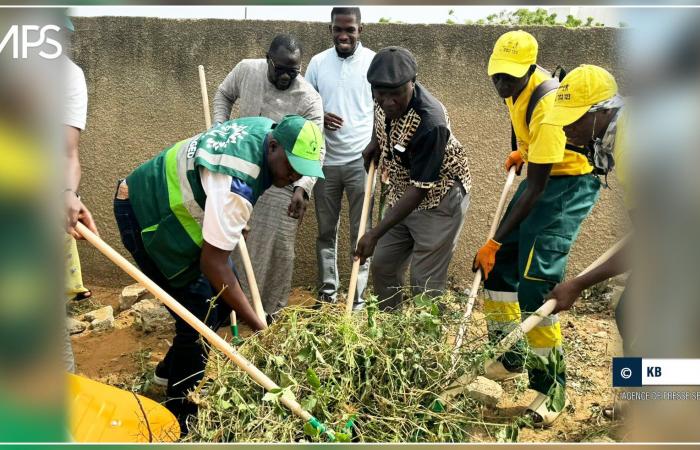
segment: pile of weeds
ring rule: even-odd
[[[453,362],[453,340],[461,313],[443,306],[454,299],[419,296],[398,312],[380,312],[375,299],[369,298],[365,310],[345,317],[341,307],[328,305],[318,310],[300,307],[288,307],[269,328],[246,339],[238,348],[241,353],[281,387],[276,392],[266,392],[224,356],[212,350],[208,372],[210,379],[204,393],[193,394],[200,406],[197,418],[190,426],[188,439],[195,441],[234,442],[286,442],[323,440],[314,429],[292,414],[280,402],[280,397],[293,396],[306,410],[335,431],[338,441],[367,442],[469,442],[477,432],[479,436],[491,435],[494,440],[514,440],[517,436],[517,426],[510,424],[483,423],[480,405],[462,394],[448,400],[439,395],[461,376],[482,364],[489,354],[483,347],[483,336],[461,346],[460,356]]]

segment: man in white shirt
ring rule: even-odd
[[[63,73],[64,86],[63,105],[63,116],[66,165],[63,197],[65,216],[65,228],[67,233],[64,247],[67,258],[65,262],[66,266],[65,293],[70,298],[86,298],[90,297],[90,291],[83,286],[78,253],[75,238],[79,239],[83,238],[75,229],[75,225],[79,220],[93,232],[98,233],[91,214],[81,200],[78,191],[81,175],[81,168],[79,158],[79,147],[80,135],[86,126],[88,99],[87,87],[83,71],[68,56],[63,55],[60,62]],[[70,337],[66,331],[63,354],[66,371],[75,372],[75,362]],[[70,38],[70,33],[74,32],[74,27],[70,19],[66,16],[66,22],[62,31],[66,41]]]
[[[213,102],[215,124],[228,120],[234,103],[238,102],[240,117],[267,117],[278,123],[285,115],[297,114],[314,123],[323,130],[323,108],[320,96],[301,75],[301,46],[297,39],[287,34],[276,35],[271,43],[265,59],[245,59],[239,62],[219,86]],[[303,217],[316,179],[312,177],[303,177],[292,185],[281,188],[272,188],[266,191],[256,205],[249,223],[250,230],[246,240],[265,311],[270,315],[287,305],[291,287],[294,259],[294,246],[297,228]],[[243,262],[236,251],[233,256],[235,264],[241,268]],[[246,280],[241,279],[242,288],[249,296],[250,290]],[[324,155],[324,148],[321,148],[321,159]]]
[[[317,250],[318,278],[318,300],[336,302],[339,282],[337,264],[337,231],[343,193],[345,189],[349,204],[351,246],[354,250],[360,222],[364,194],[366,175],[363,165],[362,152],[370,141],[373,128],[373,103],[371,87],[366,78],[367,70],[376,52],[362,46],[359,39],[362,31],[360,8],[355,7],[337,7],[332,9],[329,30],[333,38],[334,46],[314,56],[311,60],[305,75],[307,80],[320,94],[323,101],[325,134],[327,149],[324,165],[325,179],[317,181],[314,191],[318,227]],[[353,309],[360,309],[363,304],[362,295],[367,283],[369,264],[368,260],[360,269]]]

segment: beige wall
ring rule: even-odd
[[[74,59],[85,71],[89,94],[88,127],[82,137],[81,156],[83,171],[81,194],[94,215],[104,239],[123,253],[113,216],[111,202],[116,180],[170,144],[201,131],[204,123],[198,79],[197,66],[202,63],[206,68],[210,100],[219,83],[236,63],[243,58],[262,57],[272,37],[278,32],[293,32],[304,42],[304,65],[316,53],[332,45],[326,24],[315,23],[267,21],[177,20],[143,18],[103,17],[75,19]],[[468,149],[473,179],[471,206],[450,271],[453,280],[463,287],[471,278],[470,264],[475,251],[485,238],[505,176],[501,165],[509,149],[509,127],[506,109],[496,94],[486,74],[486,65],[493,43],[508,27],[493,26],[368,24],[363,35],[363,44],[375,50],[390,45],[403,45],[415,54],[419,65],[418,78],[449,110],[455,135]],[[612,29],[568,29],[557,27],[536,27],[528,29],[540,43],[540,64],[550,70],[559,64],[570,69],[581,63],[601,64],[620,77],[615,45],[619,32]],[[625,221],[618,190],[605,190],[590,218],[586,222],[571,257],[570,272],[581,270],[624,233]],[[315,284],[315,217],[312,208],[306,215],[298,234],[295,285],[310,286]],[[80,248],[86,282],[102,285],[123,284],[130,280],[84,242]],[[339,246],[342,255],[348,255],[347,220],[343,219]],[[348,263],[341,265],[341,274],[347,279]]]

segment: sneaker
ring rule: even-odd
[[[560,411],[552,411],[547,408],[548,397],[544,394],[538,392],[536,397],[533,401],[527,408],[523,417],[529,418],[532,422],[535,428],[549,428],[557,420],[570,404],[568,397],[565,397],[565,403],[564,408]]]
[[[365,308],[365,303],[363,302],[357,302],[352,304],[352,311],[360,311]]]
[[[484,365],[484,376],[489,379],[496,381],[504,381],[511,380],[522,377],[528,375],[523,371],[511,371],[506,368],[501,361],[488,360]]]
[[[160,386],[167,387],[169,379],[168,378],[169,374],[168,373],[167,368],[164,363],[164,361],[159,362],[154,371],[153,379],[153,383]]]

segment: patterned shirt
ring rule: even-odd
[[[436,208],[456,181],[460,182],[468,193],[470,189],[471,181],[466,150],[451,132],[449,118],[445,107],[420,84],[416,83],[413,97],[405,114],[398,119],[387,121],[384,112],[375,101],[375,131],[381,154],[380,166],[382,175],[382,181],[388,185],[386,202],[389,207],[395,205],[410,185],[429,190],[428,194],[418,206],[418,210]]]

